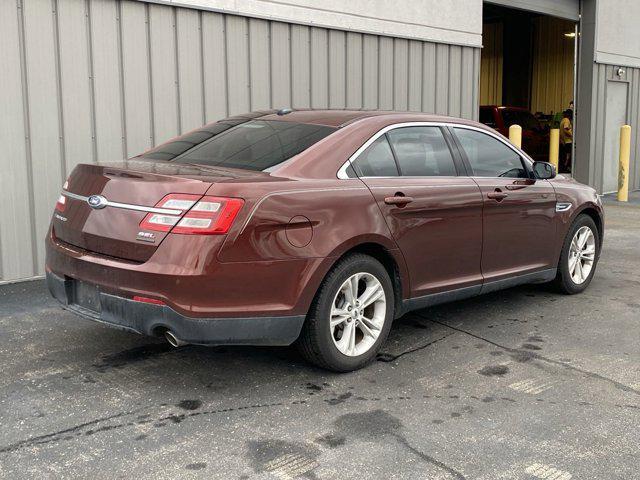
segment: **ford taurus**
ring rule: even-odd
[[[473,121],[422,114],[370,111],[286,110],[250,113],[221,120],[175,138],[136,157],[120,162],[78,165],[67,180],[57,202],[46,241],[47,284],[55,299],[82,317],[141,334],[165,337],[173,345],[296,345],[305,357],[319,366],[338,371],[356,370],[374,358],[387,336],[394,320],[409,311],[526,283],[552,283],[561,293],[576,294],[587,288],[595,272],[603,237],[603,208],[594,189],[557,174],[551,164],[534,161],[492,129]]]

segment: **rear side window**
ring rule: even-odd
[[[279,121],[248,120],[240,123],[223,121],[194,131],[179,137],[145,153],[140,157],[166,160],[176,163],[189,163],[210,166],[218,166],[249,170],[264,171],[272,168],[303,151],[335,131],[335,128],[319,125]]]
[[[473,171],[473,176],[484,177],[501,177],[528,178],[528,173],[524,168],[520,155],[500,141],[489,135],[478,131],[460,128],[454,128],[456,134],[465,152]]]
[[[397,160],[401,175],[406,176],[457,176],[453,158],[442,133],[439,127],[419,127],[404,127],[391,130],[387,134]]]
[[[353,165],[358,175],[364,177],[389,176],[398,176],[398,171],[391,148],[384,134],[377,139],[358,156]]]

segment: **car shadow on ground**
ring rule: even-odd
[[[98,375],[128,368],[145,369],[150,376],[156,371],[165,376],[191,376],[209,380],[207,384],[223,378],[233,371],[233,384],[238,385],[249,378],[254,386],[257,372],[271,373],[265,377],[288,375],[324,376],[332,375],[307,363],[298,353],[295,347],[259,347],[221,346],[213,347],[190,345],[175,349],[162,339],[132,335],[125,332],[113,331],[104,327],[88,323],[81,328],[85,346],[86,358],[94,358],[90,364],[75,363],[82,373]],[[475,298],[437,306],[410,313],[395,321],[387,341],[376,358],[377,362],[395,362],[405,355],[426,348],[456,332],[450,325],[460,330],[472,330],[480,321],[503,316],[506,321],[517,322],[512,313],[526,308],[527,304],[539,301],[542,296],[548,302],[559,296],[549,292],[544,286],[531,285],[494,293]]]

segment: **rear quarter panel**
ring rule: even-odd
[[[266,194],[252,205],[234,233],[229,235],[217,258],[223,262],[255,261],[334,256],[340,254],[340,245],[348,244],[350,239],[363,236],[371,241],[378,241],[390,250],[398,247],[389,239],[388,228],[368,189],[359,179],[338,182],[301,182],[293,188],[275,190]]]
[[[242,214],[238,217],[217,256],[219,263],[241,265],[285,262],[293,260],[309,259],[309,271],[297,272],[299,301],[296,310],[305,310],[311,302],[324,277],[337,259],[352,248],[365,243],[375,243],[384,247],[395,259],[399,269],[403,286],[409,286],[409,281],[404,260],[370,191],[359,179],[341,180],[335,179],[284,181],[280,182],[255,185],[252,189],[252,198],[247,198]],[[216,195],[241,196],[242,191],[247,192],[247,186],[224,183],[211,188]]]

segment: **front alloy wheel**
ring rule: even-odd
[[[558,265],[555,287],[563,293],[574,294],[584,291],[589,285],[594,274],[599,256],[600,246],[599,232],[593,219],[585,214],[581,214],[574,221],[566,235]]]
[[[595,260],[596,248],[595,237],[592,230],[587,226],[582,226],[575,234],[571,243],[568,264],[569,272],[574,283],[577,285],[584,283],[589,276],[593,267]]]

